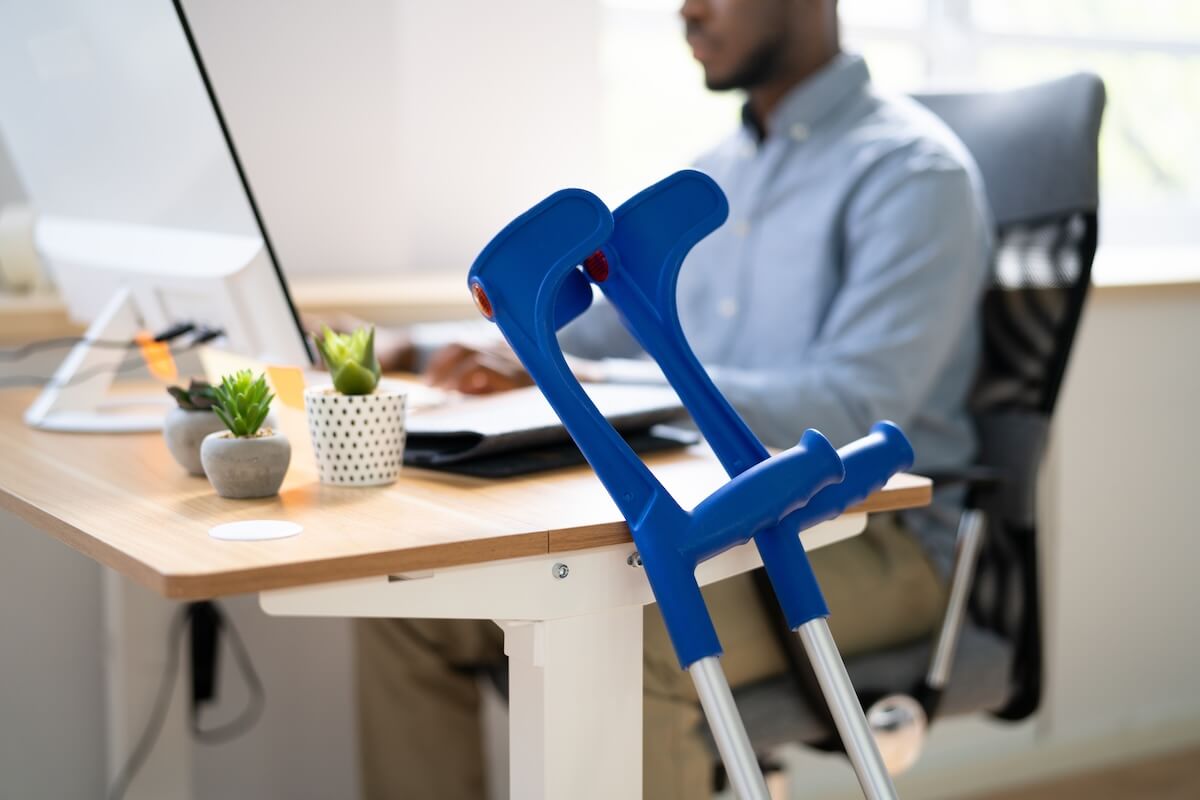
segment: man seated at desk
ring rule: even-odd
[[[729,198],[730,220],[693,249],[680,274],[678,307],[688,340],[718,386],[767,446],[787,448],[812,426],[838,446],[861,436],[878,419],[893,419],[905,429],[917,451],[918,469],[963,467],[971,459],[975,442],[965,404],[978,356],[977,303],[988,270],[990,225],[978,173],[961,143],[931,115],[905,99],[885,97],[873,88],[863,59],[840,52],[836,0],[685,0],[681,10],[690,43],[711,90],[743,89],[747,95],[741,128],[696,166],[716,179]],[[360,622],[358,636],[364,784],[369,797],[477,798],[485,795],[475,668],[504,659],[501,630],[489,621],[388,620]],[[921,512],[873,516],[864,534],[815,552],[812,561],[832,611],[830,626],[844,656],[893,645],[927,635],[938,624],[944,603],[944,580],[953,552],[956,508],[944,498]],[[645,614],[645,796],[650,800],[703,798],[711,791],[712,759],[696,727],[702,718],[692,684],[678,664],[655,606]],[[704,593],[725,650],[723,666],[733,687],[783,674],[789,663],[748,574],[707,587]],[[562,341],[584,379],[641,382],[663,380],[606,304],[600,304],[562,332]],[[529,384],[529,379],[509,357],[459,346],[435,354],[427,373],[435,384],[481,393]]]

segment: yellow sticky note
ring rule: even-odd
[[[302,410],[304,406],[305,379],[301,369],[288,366],[266,366],[266,372],[268,380],[272,385],[275,393],[280,402],[288,407]]]

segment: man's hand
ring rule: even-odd
[[[451,344],[437,351],[430,360],[425,372],[426,381],[435,387],[472,394],[487,394],[532,385],[532,380],[511,351],[504,346],[482,349],[462,344]]]
[[[478,348],[462,344],[451,344],[438,351],[430,360],[425,373],[426,380],[435,387],[472,394],[486,394],[514,389],[532,385],[533,381],[507,345],[502,344],[487,348]],[[599,363],[567,356],[567,363],[580,381],[597,381],[602,378]]]

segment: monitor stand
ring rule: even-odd
[[[122,359],[114,349],[93,347],[89,341],[132,341],[140,330],[139,319],[131,292],[123,287],[117,291],[88,328],[82,341],[73,347],[36,400],[26,411],[24,419],[29,426],[48,431],[98,433],[144,432],[161,430],[165,414],[171,401],[165,392],[159,397],[109,397],[108,393]]]

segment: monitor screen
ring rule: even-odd
[[[8,6],[0,19],[0,130],[18,175],[38,216],[121,223],[261,238],[278,282],[276,301],[285,304],[301,343],[305,340],[284,277],[237,160],[236,143],[222,125],[219,101],[206,84],[202,55],[191,44],[184,14],[172,4],[155,0],[45,0]],[[104,300],[102,294],[77,285],[80,275],[56,276],[75,316],[89,317]]]

